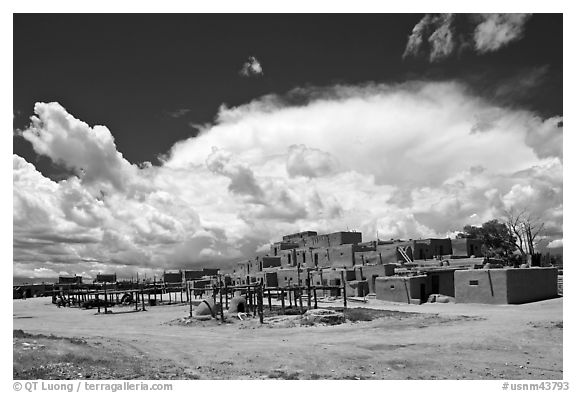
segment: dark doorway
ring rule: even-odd
[[[431,289],[433,294],[438,294],[439,292],[439,276],[437,275],[433,275],[431,278]]]
[[[421,303],[425,303],[427,299],[426,298],[426,291],[425,284],[420,284],[420,297]]]
[[[420,259],[424,259],[424,253],[423,249],[420,249],[419,253],[420,257]]]
[[[318,254],[314,254],[314,263],[317,268],[318,265]]]

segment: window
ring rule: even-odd
[[[477,286],[478,284],[478,280],[470,280],[469,283],[469,285],[473,286]]]

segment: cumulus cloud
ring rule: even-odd
[[[47,275],[44,269],[89,275],[109,269],[128,276],[138,270],[150,275],[166,269],[214,263],[225,263],[249,256],[283,234],[303,230],[332,231],[348,229],[362,230],[365,238],[412,238],[449,235],[471,223],[479,223],[502,216],[506,208],[527,208],[546,222],[548,242],[562,238],[563,175],[561,117],[544,119],[529,111],[503,107],[473,95],[467,87],[455,82],[414,82],[396,85],[337,86],[327,89],[311,89],[309,98],[294,105],[282,97],[267,97],[233,108],[222,107],[214,124],[203,126],[198,136],[180,141],[166,153],[160,166],[136,165],[125,160],[114,145],[110,131],[102,127],[89,127],[55,104],[45,104],[51,110],[39,110],[29,129],[24,131],[36,151],[73,168],[83,168],[87,171],[57,182],[46,178],[22,158],[14,155],[14,257],[15,275]],[[109,162],[97,163],[66,151],[73,147],[82,148],[78,141],[86,142],[92,150],[89,157],[109,157]]]
[[[135,174],[136,168],[128,162],[116,148],[113,136],[107,128],[103,126],[92,127],[68,114],[59,103],[37,103],[34,108],[35,115],[31,119],[31,126],[22,132],[22,136],[31,143],[36,153],[47,156],[57,163],[64,165],[83,177],[85,182],[89,184],[98,182],[121,190],[125,189],[127,183]]]
[[[474,50],[477,54],[482,54],[496,51],[509,44],[522,38],[524,33],[525,24],[530,18],[530,14],[426,14],[414,27],[409,37],[403,57],[413,57],[428,56],[429,61],[434,62],[442,60],[456,53],[467,50]]]
[[[250,56],[247,61],[243,64],[241,69],[239,72],[241,76],[247,77],[258,76],[263,75],[263,69],[261,64],[257,58],[253,56]]]
[[[286,165],[288,174],[292,177],[297,176],[303,176],[313,178],[327,175],[336,171],[338,164],[336,159],[331,155],[318,149],[309,148],[302,144],[298,145],[293,145],[289,147],[287,161]]]

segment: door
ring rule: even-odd
[[[425,284],[421,283],[423,284],[420,284],[420,297],[421,303],[425,303],[427,299],[426,296],[426,291]]]
[[[431,278],[431,288],[432,294],[438,294],[439,292],[439,276],[437,275],[433,275]]]

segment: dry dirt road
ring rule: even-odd
[[[432,304],[410,305],[371,300],[357,306],[414,313],[418,314],[331,326],[276,328],[256,323],[242,324],[208,324],[204,326],[184,326],[167,322],[187,316],[189,308],[184,304],[149,307],[147,312],[96,314],[96,310],[84,310],[76,308],[58,308],[51,304],[50,297],[13,301],[13,327],[28,333],[80,338],[93,345],[152,363],[174,364],[175,378],[231,379],[287,378],[302,379],[546,379],[561,380],[563,375],[563,335],[562,298],[520,305]],[[318,306],[338,306],[337,302]],[[153,380],[155,375],[144,375]]]

